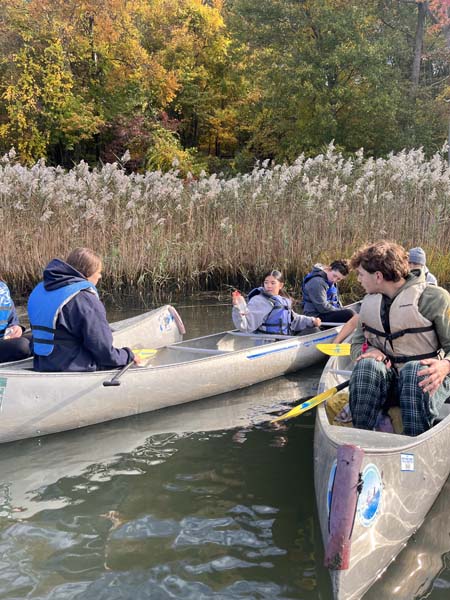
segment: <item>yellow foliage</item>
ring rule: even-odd
[[[223,2],[219,0],[206,3],[202,0],[82,0],[75,1],[59,0],[4,0],[0,33],[6,32],[15,42],[4,60],[6,76],[0,82],[0,97],[9,125],[2,128],[0,136],[5,143],[23,149],[24,160],[36,151],[35,159],[46,153],[47,145],[59,142],[68,147],[99,132],[104,124],[112,122],[119,114],[129,114],[133,111],[155,114],[173,104],[182,96],[182,106],[198,104],[197,111],[221,121],[225,118],[214,113],[221,104],[222,93],[218,66],[224,64],[230,43],[222,16]],[[219,126],[221,138],[229,147],[235,143],[233,121],[228,127],[222,121]],[[202,117],[204,125],[208,126],[207,118]],[[28,143],[20,141],[22,137],[28,138]]]

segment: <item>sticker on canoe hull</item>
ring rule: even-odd
[[[7,382],[7,378],[1,377],[0,378],[0,412],[3,404],[3,400],[6,390]]]
[[[401,471],[409,471],[411,472],[415,470],[414,459],[414,454],[401,453]]]
[[[380,509],[382,494],[382,486],[381,477],[378,468],[373,464],[369,464],[364,469],[362,475],[362,490],[358,500],[357,509],[357,517],[362,526],[366,527],[370,527],[378,516]]]
[[[172,328],[172,324],[174,321],[174,317],[168,312],[159,318],[159,328],[161,332],[166,331],[170,331]]]

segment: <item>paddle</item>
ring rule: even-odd
[[[350,355],[351,345],[350,343],[332,344],[328,344],[320,343],[316,345],[317,349],[328,355],[333,356],[346,356]]]
[[[274,423],[292,418],[300,415],[330,398],[335,394],[345,388],[349,386],[349,380],[347,380],[330,389],[325,391],[318,395],[304,402],[287,412],[273,420],[270,422]]]
[[[110,380],[107,380],[103,382],[103,386],[107,387],[114,386],[120,386],[121,382],[117,380],[122,376],[134,363],[135,365],[134,361],[132,361],[126,365],[119,370]]]
[[[147,360],[153,356],[157,351],[157,349],[139,348],[132,350],[135,356],[137,356],[143,360],[143,361]]]
[[[103,381],[103,386],[107,387],[114,386],[120,386],[119,378],[135,363],[132,361],[123,367],[109,380]],[[156,349],[140,349],[132,349],[134,355],[139,357],[143,361],[149,360],[157,351]]]

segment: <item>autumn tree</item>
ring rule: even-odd
[[[85,139],[93,140],[118,114],[146,109],[150,106],[156,110],[171,100],[178,86],[176,80],[141,44],[141,31],[137,26],[139,2],[130,3],[125,0],[67,2],[56,0],[31,0],[25,4],[16,0],[6,0],[3,4],[1,26],[4,33],[15,42],[8,48],[3,47],[1,64],[2,76],[0,87],[2,121],[0,136],[3,146],[16,145],[23,159],[30,161],[47,154],[54,145],[59,144],[68,150]]]

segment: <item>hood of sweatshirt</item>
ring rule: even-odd
[[[47,291],[51,291],[80,281],[85,281],[88,279],[73,267],[62,260],[58,259],[53,259],[46,267],[43,274],[43,278],[44,286]]]

